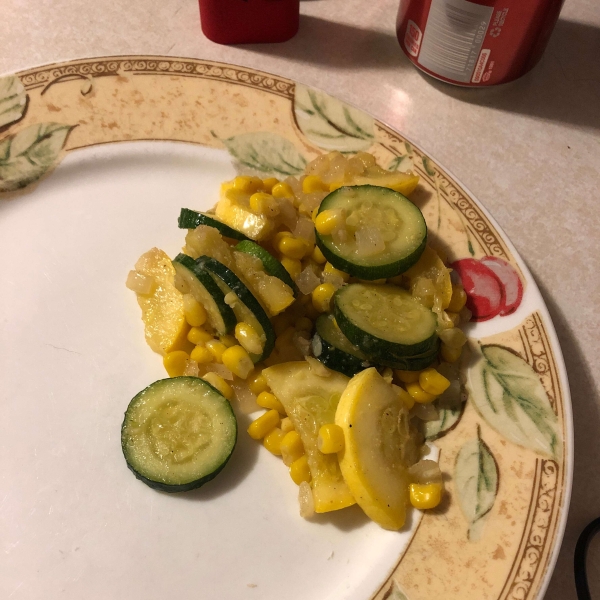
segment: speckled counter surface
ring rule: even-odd
[[[515,245],[533,273],[548,305],[563,349],[571,386],[575,431],[575,469],[573,494],[564,543],[546,599],[553,600],[575,599],[571,560],[577,535],[589,520],[600,515],[600,468],[597,461],[600,429],[600,359],[600,321],[596,313],[600,294],[600,212],[597,205],[600,170],[600,8],[595,0],[572,0],[567,2],[542,62],[522,80],[498,88],[471,90],[441,84],[416,71],[399,49],[394,32],[396,3],[391,0],[367,3],[356,0],[315,0],[302,2],[300,33],[291,41],[278,45],[227,47],[215,45],[202,36],[195,0],[134,0],[125,4],[102,0],[85,4],[72,0],[56,0],[29,5],[19,0],[4,0],[0,25],[0,72],[6,73],[41,64],[75,58],[123,54],[149,54],[210,59],[238,64],[280,74],[320,88],[362,108],[410,137],[458,178],[488,208]],[[590,564],[592,592],[600,595],[600,539],[591,548]]]

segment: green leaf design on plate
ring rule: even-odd
[[[468,384],[471,400],[476,409],[489,425],[510,441],[552,458],[559,459],[562,452],[562,440],[557,417],[553,410],[545,390],[538,375],[525,360],[510,350],[498,345],[486,345],[474,349],[473,357],[475,362],[469,371]]]
[[[475,541],[481,538],[484,523],[484,519],[493,506],[497,495],[499,476],[497,464],[490,450],[481,437],[480,427],[477,426],[477,438],[467,442],[461,447],[456,459],[454,471],[454,485],[460,507],[469,524],[468,540]]]
[[[0,77],[0,128],[20,119],[23,114],[26,105],[27,95],[23,86],[19,78],[14,75]]]
[[[459,406],[453,407],[446,407],[438,408],[438,419],[424,422],[424,432],[426,439],[433,440],[443,436],[457,424],[461,417],[464,411],[465,402],[461,402]]]
[[[306,165],[306,160],[289,140],[278,134],[267,132],[241,134],[222,140],[230,154],[242,164],[250,168],[263,173],[276,173],[280,175],[296,175],[302,172]]]
[[[388,590],[383,596],[382,600],[409,600],[405,593],[400,589],[396,581],[393,581],[392,584]]]
[[[60,153],[73,126],[56,123],[44,123],[32,125],[0,141],[0,192],[19,189],[37,180],[57,162]]]
[[[375,136],[375,125],[374,120],[371,116],[324,93],[296,83],[294,98],[294,112],[298,126],[307,138],[317,146],[326,150],[337,150],[341,152],[356,152],[368,149],[373,143]]]
[[[429,158],[423,155],[422,160],[423,166],[426,173],[432,177],[435,176],[436,172]]]
[[[405,172],[414,170],[414,163],[412,158],[407,155],[401,155],[403,156],[398,156],[393,159],[392,160],[386,170],[392,171],[396,171]]]

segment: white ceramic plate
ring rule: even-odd
[[[541,597],[549,578],[563,532],[571,481],[572,429],[566,376],[553,328],[535,284],[509,242],[481,207],[445,171],[397,133],[363,113],[317,91],[248,69],[193,60],[134,57],[77,61],[31,70],[0,81],[0,108],[9,106],[0,136],[0,236],[0,396],[3,413],[0,423],[0,537],[4,553],[0,570],[0,596],[8,598],[176,598],[365,600],[372,598],[423,600],[435,597],[475,600]],[[442,240],[451,260],[498,257],[518,276],[526,292],[514,313],[478,323],[469,332],[489,350],[470,366],[468,403],[462,415],[443,415],[435,433],[448,493],[444,505],[422,518],[415,512],[405,532],[382,531],[355,507],[306,521],[298,516],[297,491],[279,461],[245,435],[245,417],[241,415],[239,442],[230,464],[215,481],[192,493],[171,495],[153,491],[135,479],[127,469],[120,449],[120,424],[129,400],[142,388],[165,375],[160,359],[145,345],[137,303],[123,282],[139,255],[155,245],[174,255],[184,242],[176,223],[180,207],[204,209],[215,203],[219,183],[248,168],[281,176],[298,173],[307,161],[326,150],[371,150],[384,166],[410,167],[423,177],[414,199],[424,212],[433,235]],[[512,382],[503,403],[494,384]],[[523,403],[514,394],[516,382],[526,381]],[[483,380],[494,383],[482,396]],[[515,410],[494,413],[501,404]]]

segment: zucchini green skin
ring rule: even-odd
[[[370,366],[368,362],[357,357],[347,353],[331,344],[318,333],[315,333],[311,342],[311,347],[314,357],[330,369],[351,377]]]
[[[182,229],[194,229],[200,225],[210,226],[218,230],[223,236],[237,240],[246,240],[250,239],[246,235],[211,216],[182,207],[178,220],[178,227]]]
[[[314,357],[331,369],[352,377],[357,373],[371,366],[358,348],[354,348],[351,343],[334,324],[332,315],[323,314],[318,317],[315,323],[316,331],[311,342],[311,346]]]
[[[402,256],[385,264],[374,265],[362,264],[349,260],[331,247],[331,236],[319,234],[315,229],[316,243],[325,257],[334,267],[360,279],[367,280],[374,280],[396,276],[406,271],[418,261],[427,244],[427,227],[423,216],[419,208],[403,195],[390,189],[371,185],[363,185],[359,186],[344,186],[332,192],[323,199],[317,214],[325,210],[335,208],[336,195],[352,189],[381,190],[386,196],[397,197],[399,201],[409,203],[411,212],[422,224],[423,235],[419,245],[407,255]]]
[[[407,370],[420,370],[419,365],[425,363],[427,367],[435,359],[438,349],[438,337],[435,331],[423,340],[413,344],[403,344],[378,337],[371,333],[363,330],[354,322],[351,315],[347,313],[341,305],[343,296],[351,286],[360,284],[352,284],[339,289],[333,296],[334,315],[340,329],[345,336],[367,356],[368,360],[376,364]]]
[[[237,442],[237,421],[231,405],[211,384],[197,377],[184,376],[159,380],[149,385],[132,399],[125,413],[121,429],[121,446],[128,467],[138,479],[153,489],[170,493],[186,492],[198,488],[215,478],[223,469],[230,459]],[[222,461],[217,467],[195,479],[179,484],[169,484],[147,477],[131,463],[130,435],[128,431],[129,420],[137,405],[144,397],[152,393],[162,386],[176,384],[186,381],[197,387],[205,394],[207,390],[213,393],[222,400],[221,406],[226,416],[229,420],[229,424],[233,429],[233,433],[224,445]]]
[[[276,258],[254,241],[250,240],[245,240],[238,243],[235,247],[236,250],[249,254],[257,258],[261,261],[266,272],[270,275],[278,278],[291,288],[296,298],[299,292],[297,287],[290,275],[283,266]]]
[[[220,335],[225,335],[234,329],[237,321],[234,313],[230,306],[225,303],[224,294],[209,274],[205,271],[198,267],[195,260],[188,255],[179,253],[172,261],[175,268],[177,269],[179,265],[188,270],[205,289],[207,293],[212,299],[219,314],[223,322],[221,327],[216,323],[211,323]]]
[[[273,326],[267,314],[260,303],[236,274],[220,262],[213,258],[206,256],[201,256],[195,261],[198,268],[208,271],[221,280],[238,298],[254,316],[262,328],[266,338],[262,354],[258,355],[250,355],[255,363],[265,360],[270,355],[274,348],[276,336]]]

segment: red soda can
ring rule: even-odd
[[[564,0],[401,0],[397,20],[397,34],[400,45],[413,64],[430,75],[446,82],[463,86],[489,86],[508,82],[521,76],[531,69],[541,57],[558,18]]]

